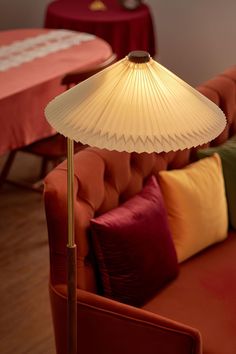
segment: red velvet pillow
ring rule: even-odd
[[[161,192],[155,177],[151,177],[141,192],[120,206],[96,218],[91,220],[92,240],[94,245],[95,255],[97,260],[102,282],[104,295],[113,299],[135,306],[141,306],[153,296],[169,281],[177,275],[178,271],[178,267],[176,254],[167,222],[167,216]]]

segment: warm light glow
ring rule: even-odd
[[[94,2],[93,0],[89,6],[89,9],[93,11],[103,11],[107,9],[106,5],[103,2],[99,0],[95,0]]]
[[[144,63],[135,63],[127,57],[109,67],[52,100],[46,108],[45,112],[48,121],[56,130],[65,136],[88,145],[111,150],[134,152],[159,152],[190,148],[210,141],[220,134],[226,125],[226,120],[224,114],[216,105],[171,72],[152,59]]]

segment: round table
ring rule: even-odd
[[[44,36],[51,33],[57,34],[58,30],[36,29],[16,29],[14,30],[0,32],[0,101],[0,119],[1,123],[0,140],[0,155],[17,148],[28,145],[35,141],[55,134],[54,129],[46,122],[44,114],[44,109],[47,103],[57,95],[63,92],[66,89],[61,85],[61,81],[65,74],[72,71],[83,71],[104,62],[111,55],[112,51],[110,45],[100,38],[95,37],[89,40],[78,42],[76,44],[60,50],[52,52],[40,57],[37,57],[33,60],[24,60],[18,65],[10,65],[4,71],[1,65],[3,61],[10,64],[17,54],[23,54],[29,51],[40,49],[44,46],[48,47],[50,46]],[[10,46],[26,44],[26,40],[34,41],[23,49],[17,48],[14,51]],[[41,37],[41,41],[36,46],[35,40],[40,40]],[[80,35],[77,31],[75,35]],[[58,41],[64,41],[63,38]]]
[[[143,4],[137,9],[132,11],[126,10],[120,6],[118,0],[103,0],[107,8],[105,11],[93,11],[89,9],[89,5],[93,1],[89,0],[78,1],[80,0],[57,0],[49,4],[46,11],[45,23],[45,27],[50,28],[61,28],[91,33],[103,39],[110,44],[113,50],[117,55],[119,59],[124,58],[131,50],[144,50],[149,52],[152,57],[156,54],[155,36],[153,23],[150,11],[148,6]]]

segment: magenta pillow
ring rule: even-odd
[[[103,294],[108,297],[135,306],[141,306],[152,297],[169,281],[177,275],[178,271],[177,257],[175,251],[167,222],[167,216],[159,186],[156,181],[155,177],[151,177],[141,192],[120,206],[96,218],[91,220],[92,241],[94,246],[95,254],[97,260],[103,288]]]

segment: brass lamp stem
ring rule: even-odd
[[[68,172],[67,181],[67,188],[68,202],[67,206],[68,210],[68,245],[69,247],[73,247],[75,243],[74,236],[74,162],[73,158],[74,154],[74,143],[72,139],[68,138],[67,139],[67,174]]]
[[[68,218],[68,232],[67,255],[67,282],[68,292],[67,315],[68,313],[67,322],[68,323],[67,330],[67,340],[68,354],[77,354],[77,303],[76,299],[77,279],[77,267],[76,262],[77,256],[75,240],[74,233],[74,142],[71,138],[67,138],[67,194],[68,202],[67,200]]]

